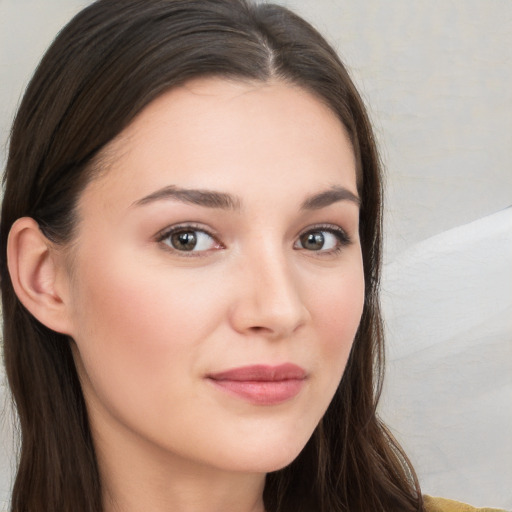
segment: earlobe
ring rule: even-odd
[[[44,325],[51,329],[64,334],[70,334],[70,327],[67,298],[61,283],[58,279],[59,272],[62,272],[61,263],[62,256],[58,255],[54,246],[41,231],[36,221],[28,217],[24,217],[17,220],[10,230],[7,247],[7,258],[9,271],[14,290],[19,299],[29,312]]]

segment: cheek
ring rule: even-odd
[[[319,337],[322,341],[322,355],[324,368],[331,368],[331,382],[338,383],[342,376],[360,321],[364,303],[364,276],[361,262],[352,266],[350,271],[343,272],[337,279],[330,279],[318,293],[311,297],[311,302],[315,305],[310,307],[314,312],[315,323],[318,327]]]
[[[216,310],[218,303],[215,299],[217,287],[201,283],[201,294],[195,285],[179,273],[171,275],[169,271],[160,267],[134,265],[131,260],[115,257],[111,266],[105,259],[97,264],[84,265],[75,294],[75,339],[86,379],[85,387],[92,386],[94,393],[113,410],[132,404],[148,403],[147,397],[152,395],[155,412],[162,406],[158,399],[165,401],[170,400],[170,390],[177,395],[181,393],[191,375],[198,373],[197,353],[202,341],[213,328],[220,314]]]

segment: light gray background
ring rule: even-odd
[[[408,452],[420,476],[424,492],[455,498],[480,506],[489,505],[512,509],[512,106],[512,0],[364,0],[295,0],[281,2],[299,11],[325,34],[340,52],[370,109],[387,172],[386,243],[383,290],[383,301],[388,339],[388,370],[381,412]],[[22,91],[47,45],[65,22],[87,1],[73,0],[0,0],[0,162],[3,166],[9,126]],[[0,507],[7,498],[10,476],[12,435],[6,419],[0,435]]]

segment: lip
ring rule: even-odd
[[[217,388],[257,405],[276,405],[290,400],[299,394],[305,383],[307,376],[306,370],[290,362],[276,366],[266,365],[255,365],[235,368],[208,375],[207,377]]]

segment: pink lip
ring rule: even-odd
[[[236,368],[209,375],[208,379],[219,388],[257,405],[275,405],[291,399],[299,393],[303,386],[307,376],[306,371],[297,365],[288,363],[277,366],[258,365]]]

